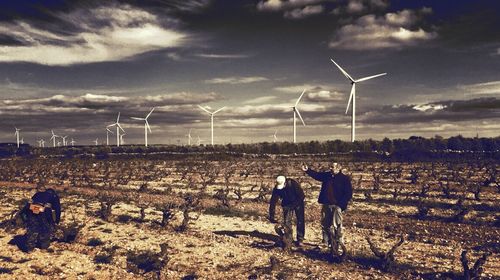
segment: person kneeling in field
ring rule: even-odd
[[[298,182],[284,176],[278,176],[276,180],[276,185],[273,190],[270,202],[269,213],[269,218],[272,223],[278,223],[275,219],[275,208],[278,201],[280,198],[283,211],[283,223],[285,238],[291,241],[292,229],[292,216],[294,212],[295,214],[297,222],[296,227],[297,240],[295,244],[299,246],[304,239],[305,233],[304,204],[305,195]]]
[[[28,252],[33,250],[36,247],[43,249],[47,249],[50,245],[50,240],[56,224],[60,222],[61,213],[60,200],[56,192],[52,189],[48,189],[44,191],[39,191],[33,195],[31,199],[20,212],[20,214],[26,224],[27,230],[24,239],[25,243],[22,249]]]
[[[342,213],[347,209],[347,206],[352,197],[352,189],[351,178],[348,176],[343,174],[340,165],[334,162],[330,171],[324,172],[317,172],[311,169],[306,165],[301,166],[304,172],[314,179],[322,182],[322,185],[319,196],[318,201],[322,206],[322,214],[321,223],[323,235],[323,240],[329,247],[333,243],[336,248],[331,248],[335,254],[339,255],[339,245],[345,252],[345,247],[343,241]],[[329,240],[332,235],[334,240]]]

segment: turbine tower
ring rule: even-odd
[[[120,135],[120,145],[124,145],[125,143],[123,139],[123,135],[124,136],[127,134],[125,133],[121,134]]]
[[[198,107],[206,112],[210,115],[211,119],[211,144],[213,147],[214,143],[214,134],[213,119],[215,114],[225,108],[225,106],[213,112],[208,111],[207,109],[199,105],[198,106]]]
[[[332,59],[331,60],[339,69],[350,82],[352,86],[346,110],[346,114],[347,114],[352,100],[352,110],[351,137],[351,142],[355,142],[355,110],[356,104],[355,106],[356,98],[356,83],[361,82],[375,78],[381,76],[385,75],[388,73],[383,73],[358,79],[356,80],[354,79]]]
[[[98,138],[97,138],[93,141],[95,144],[96,147],[98,144]]]
[[[109,128],[109,126],[107,126],[106,129],[106,145],[109,146],[109,133],[114,134]]]
[[[274,134],[270,136],[273,137],[273,143],[276,143],[278,139],[277,138],[277,131],[279,130],[276,130]]]
[[[22,129],[18,129],[16,126],[15,128],[15,132],[17,147],[18,149],[20,146],[20,133],[18,132]]]
[[[296,119],[297,115],[298,115],[304,127],[306,125],[298,109],[298,105],[300,101],[306,90],[304,89],[300,96],[297,100],[294,106],[292,106],[293,112],[293,140],[295,144],[296,142]]]
[[[190,129],[188,134],[186,135],[188,138],[188,144],[190,147],[191,143],[191,138],[192,140],[191,131],[193,129]]]
[[[76,142],[77,141],[74,141],[73,137],[70,142],[71,146],[73,147]]]
[[[198,146],[201,145],[202,140],[203,141],[198,135],[197,138],[197,144]]]
[[[66,138],[69,136],[63,136],[61,137],[62,139],[62,145],[65,146],[67,145]]]
[[[152,133],[151,129],[149,125],[148,120],[149,116],[151,115],[155,108],[153,107],[150,112],[149,112],[145,118],[133,117],[131,117],[132,119],[137,120],[141,120],[145,121],[144,131],[145,135],[145,145],[147,148],[148,144],[148,139],[147,137],[148,133],[148,129],[150,133]]]
[[[39,147],[44,147],[45,140],[43,139],[41,139],[37,141],[39,143]]]
[[[53,130],[51,130],[52,136],[50,139],[51,140],[53,140],[53,147],[56,147],[56,137],[60,137],[58,135],[54,134]]]
[[[120,146],[120,129],[124,132],[125,132],[123,128],[121,126],[119,122],[120,114],[120,112],[119,112],[115,123],[112,124],[107,126],[108,128],[114,126],[116,126],[116,145],[117,147]]]

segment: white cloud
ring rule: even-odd
[[[139,54],[154,50],[181,46],[185,41],[187,35],[172,28],[165,28],[156,16],[148,12],[135,9],[127,5],[96,8],[89,11],[78,11],[65,15],[59,15],[60,19],[80,27],[81,31],[68,35],[59,35],[62,30],[50,31],[41,29],[26,22],[17,21],[13,23],[6,23],[0,24],[0,32],[24,43],[24,45],[8,46],[0,46],[0,61],[12,62],[19,61],[50,65],[66,65],[120,60],[132,57]],[[96,22],[107,23],[97,26]]]
[[[259,82],[265,81],[269,80],[267,78],[258,76],[250,76],[246,77],[231,77],[217,78],[206,80],[205,79],[205,83],[212,84],[234,84],[232,85],[239,84],[243,84]]]
[[[257,9],[261,11],[279,11],[296,8],[298,7],[302,7],[326,1],[324,0],[261,0],[257,5]]]
[[[258,104],[267,103],[275,100],[278,98],[275,96],[261,96],[263,97],[259,97],[251,99],[250,99],[244,102],[244,104]]]
[[[500,93],[500,81],[489,81],[491,82],[478,83],[474,84],[462,85],[458,86],[458,90],[465,92],[466,94],[475,95],[494,95],[498,96]]]
[[[389,13],[384,16],[366,15],[356,20],[353,24],[349,24],[342,27],[337,31],[333,39],[329,44],[329,47],[339,49],[352,49],[356,50],[390,48],[398,48],[406,46],[412,46],[424,41],[428,41],[437,37],[437,33],[433,32],[428,32],[417,26],[419,18],[414,11],[406,10],[395,13]]]
[[[422,112],[435,111],[442,110],[446,108],[447,107],[446,105],[438,104],[419,104],[412,107],[414,109]]]
[[[353,0],[355,1],[350,1],[347,6],[347,11],[350,13],[361,13],[365,8],[361,0]]]
[[[323,13],[324,9],[325,8],[321,5],[314,5],[310,6],[306,6],[303,8],[299,8],[288,11],[285,12],[284,16],[285,18],[296,19],[301,19],[315,15]]]
[[[247,54],[205,54],[201,53],[203,54],[196,54],[195,56],[203,58],[218,59],[236,59],[247,58],[251,56]]]

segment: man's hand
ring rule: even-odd
[[[301,167],[304,172],[308,170],[308,166],[306,164],[302,164],[302,167]]]

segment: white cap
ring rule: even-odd
[[[285,183],[286,179],[285,176],[278,176],[276,180],[277,184],[277,189],[283,189],[285,187]]]

